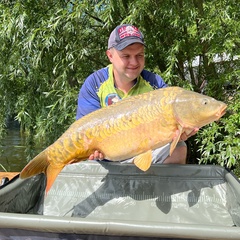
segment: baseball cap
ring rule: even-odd
[[[141,32],[138,28],[132,25],[128,24],[118,25],[111,33],[108,42],[108,49],[112,48],[113,47],[118,50],[120,51],[127,47],[128,46],[134,43],[140,43],[144,45],[145,46],[143,34]]]

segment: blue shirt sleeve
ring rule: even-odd
[[[100,101],[100,100],[97,94],[98,90],[100,86],[108,77],[108,66],[104,68],[99,70],[93,73],[87,77],[82,86],[79,93],[78,98],[78,104],[77,109],[76,120],[92,112],[101,108]]]
[[[100,101],[97,95],[98,86],[96,86],[94,79],[93,74],[86,79],[80,90],[78,97],[78,103],[77,110],[76,119],[78,119],[96,110],[101,108],[100,103]]]

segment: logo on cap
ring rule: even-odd
[[[141,34],[138,29],[137,27],[133,26],[123,26],[118,29],[118,33],[119,37],[121,40],[127,37],[137,37],[141,38]]]

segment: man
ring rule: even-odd
[[[78,119],[87,114],[100,108],[113,104],[122,99],[135,95],[151,91],[155,89],[167,87],[167,85],[160,76],[146,70],[144,70],[145,60],[144,52],[145,48],[144,38],[143,35],[137,27],[127,24],[123,24],[115,28],[110,35],[108,42],[108,48],[106,53],[111,64],[106,67],[95,72],[86,79],[80,90],[78,101],[77,115],[76,118]],[[186,164],[187,147],[184,141],[189,137],[196,133],[194,132],[187,136],[183,134],[180,141],[171,156],[169,156],[169,144],[153,151],[153,163],[171,163]],[[102,153],[96,151],[89,156],[89,160],[98,159],[102,160],[104,157]],[[127,162],[132,162],[132,159],[124,161]]]

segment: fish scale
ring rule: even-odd
[[[68,164],[85,160],[96,150],[101,151],[107,159],[114,161],[119,161],[134,157],[134,164],[144,172],[151,166],[152,155],[151,151],[168,143],[171,143],[170,154],[171,155],[183,132],[188,133],[205,125],[217,120],[224,114],[227,107],[224,103],[198,93],[177,87],[170,87],[161,89],[155,90],[150,92],[127,98],[112,105],[95,111],[74,122],[64,134],[55,142],[31,160],[21,172],[20,177],[25,178],[44,172],[47,176],[47,183],[46,192],[49,190],[55,179],[64,166]]]

